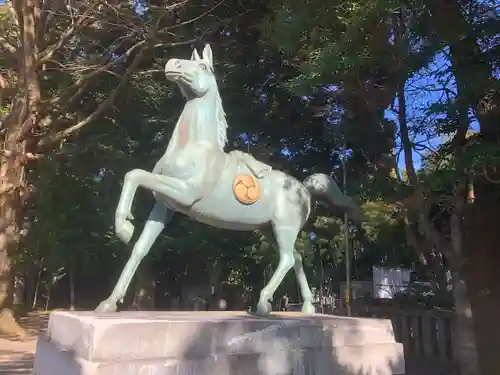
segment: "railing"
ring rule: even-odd
[[[396,341],[403,343],[405,358],[407,365],[407,373],[420,375],[447,374],[452,373],[455,368],[455,363],[452,346],[452,336],[453,312],[437,310],[406,310],[383,306],[364,306],[353,308],[353,315],[363,317],[386,318],[392,321]]]

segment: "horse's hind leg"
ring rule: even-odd
[[[274,233],[279,252],[279,263],[277,268],[267,285],[262,289],[257,307],[257,314],[263,316],[267,316],[272,310],[270,302],[273,298],[274,294],[276,290],[283,280],[287,273],[295,264],[294,253],[294,245],[299,231],[293,227],[281,225],[273,225]]]
[[[156,239],[170,220],[172,216],[172,212],[168,211],[164,204],[160,202],[156,202],[150,214],[142,232],[134,246],[130,257],[126,264],[114,289],[110,296],[99,304],[95,311],[98,312],[107,312],[116,311],[117,306],[117,302],[123,299],[131,281],[142,259],[147,255]]]
[[[296,279],[299,287],[301,296],[303,301],[302,308],[302,312],[309,314],[315,313],[315,309],[312,302],[313,296],[311,291],[303,268],[302,257],[300,253],[296,249],[293,251],[294,259],[294,270],[296,275]],[[274,233],[269,229],[265,228],[261,230],[267,239],[272,242],[277,244]]]
[[[311,291],[303,268],[302,257],[300,253],[296,250],[294,250],[294,257],[295,261],[294,265],[294,269],[302,298],[303,299],[302,310],[303,313],[311,314],[315,313],[315,309],[312,300],[313,296]]]

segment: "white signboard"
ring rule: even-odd
[[[410,281],[410,270],[408,269],[393,268],[373,267],[373,283],[374,297],[377,298],[393,299],[396,293],[404,291],[407,287]]]

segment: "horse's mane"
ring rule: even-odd
[[[227,136],[227,132],[228,124],[226,118],[225,112],[222,105],[222,100],[217,86],[216,89],[215,95],[216,107],[217,131],[217,138],[219,146],[223,150],[228,141]]]

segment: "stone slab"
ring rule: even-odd
[[[34,369],[36,375],[212,375],[391,375],[404,373],[403,346],[395,342],[391,321],[382,319],[366,319],[324,315],[307,315],[299,313],[276,314],[264,319],[241,312],[129,312],[106,314],[98,314],[91,312],[66,312],[58,311],[51,314],[47,333],[38,339]]]
[[[176,358],[182,355],[192,357],[201,357],[214,354],[240,354],[259,353],[267,350],[265,343],[274,342],[285,342],[297,349],[390,343],[395,342],[391,321],[383,319],[361,319],[317,314],[312,316],[299,313],[276,314],[266,318],[257,317],[241,312],[127,312],[107,314],[98,314],[91,312],[68,312],[59,311],[51,313],[47,334],[48,340],[67,350],[74,351],[78,357],[91,361],[109,361],[160,358]]]
[[[219,356],[215,355],[193,359],[184,358],[176,359],[158,359],[104,362],[92,362],[75,356],[73,352],[59,349],[54,343],[42,339],[37,342],[37,353],[35,358],[34,375],[386,375],[405,374],[402,345],[397,343],[387,344],[378,344],[366,346],[350,346],[333,348],[333,351],[322,349],[295,350],[271,349],[265,353],[226,355]]]

